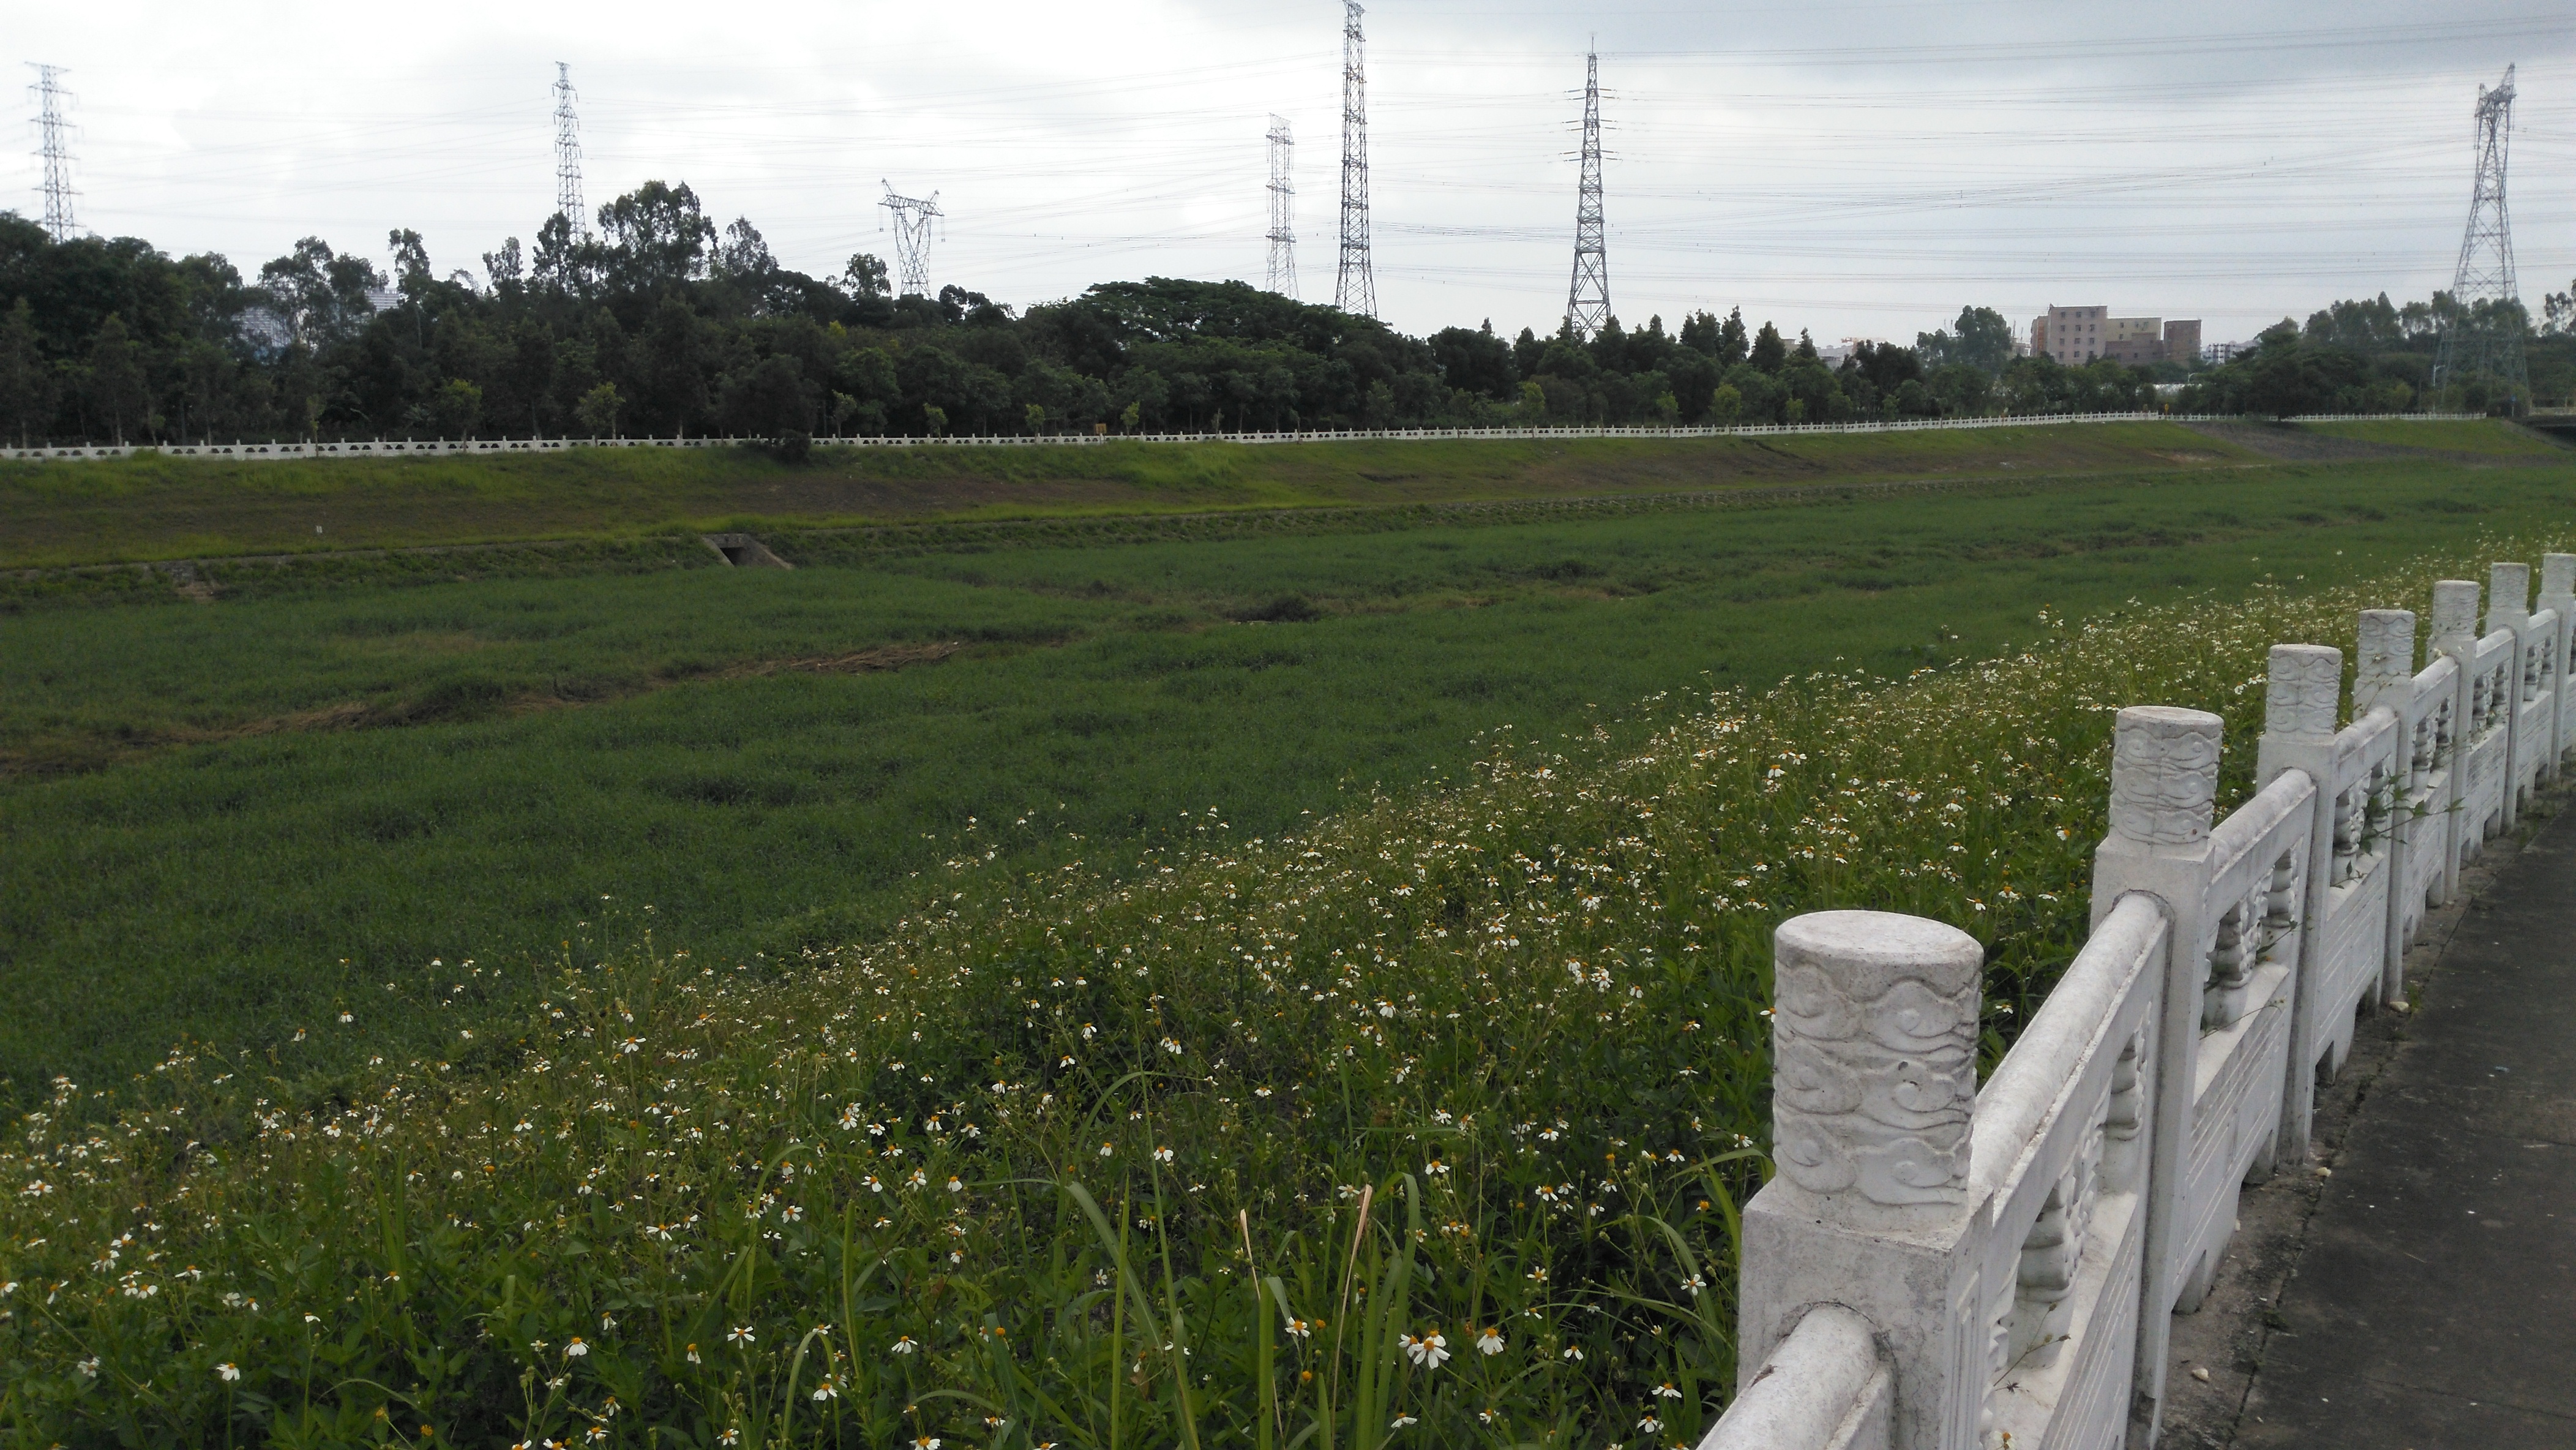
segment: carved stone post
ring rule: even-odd
[[[2097,849],[2091,919],[2096,929],[2123,895],[2137,891],[2154,897],[2173,927],[2162,992],[2146,1179],[2143,1285],[2130,1424],[2131,1444],[2152,1444],[2160,1421],[2172,1308],[2178,1293],[2179,1208],[2186,1179],[2209,927],[2210,845],[2223,725],[2214,713],[2164,707],[2131,707],[2118,713],[2115,731],[2109,835]]]
[[[2447,765],[2448,786],[2442,803],[2442,839],[2441,901],[2456,899],[2463,863],[2474,840],[2474,823],[2467,820],[2469,748],[2473,739],[2472,699],[2476,689],[2472,679],[2476,658],[2476,615],[2481,589],[2473,581],[2443,580],[2433,586],[2429,650],[2452,657],[2458,664]]]
[[[2538,682],[2537,643],[2531,638],[2530,568],[2522,563],[2496,563],[2491,566],[2487,603],[2486,632],[2511,631],[2513,643],[2501,694],[2507,740],[2502,816],[2503,829],[2510,830],[2517,824],[2521,804],[2523,775],[2536,766],[2537,749],[2525,720],[2524,704],[2536,695]]]
[[[2315,784],[2304,897],[2300,904],[2299,944],[2292,984],[2287,1075],[2277,1147],[2277,1161],[2295,1165],[2305,1160],[2313,1124],[2312,1072],[2319,1038],[2315,987],[2323,972],[2327,943],[2323,927],[2335,873],[2337,716],[2341,690],[2342,652],[2323,646],[2277,645],[2271,649],[2266,729],[2259,746],[2257,782],[2265,785],[2289,770],[2303,770]]]
[[[1837,1303],[1862,1315],[1891,1352],[1896,1388],[1894,1445],[1909,1450],[1974,1450],[1986,1390],[1985,1292],[1968,1185],[1969,1120],[1976,1092],[1975,1051],[1984,952],[1974,938],[1938,922],[1880,912],[1836,911],[1793,918],[1775,933],[1774,1153],[1780,1174],[1745,1207],[1738,1360],[1741,1390],[1811,1306]]]
[[[2568,684],[2568,672],[2576,638],[2576,554],[2554,553],[2543,556],[2538,608],[2556,611],[2557,627],[2547,646],[2552,649],[2552,674],[2557,692],[2556,709],[2553,713],[2547,772],[2554,779],[2561,772],[2567,751],[2576,744],[2576,730],[2571,730],[2571,715],[2576,715],[2576,692]]]
[[[2406,922],[2410,910],[2421,910],[2422,902],[2408,903],[2419,833],[2429,822],[2416,819],[2410,804],[2414,740],[2405,720],[2413,704],[2415,615],[2405,610],[2367,610],[2360,615],[2353,712],[2357,720],[2385,708],[2397,726],[2387,829],[2388,910],[2379,999],[2383,1005],[2402,999]]]

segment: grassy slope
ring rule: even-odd
[[[156,456],[102,463],[0,465],[0,568],[595,535],[630,537],[660,529],[1311,506],[1611,494],[1846,481],[2178,470],[2252,461],[2244,451],[2170,424],[2125,424],[1763,439],[1438,442],[1375,441],[1286,446],[1116,444],[1095,448],[827,450],[802,467],[739,451],[589,450],[519,458],[230,463]]]
[[[1482,731],[1578,731],[1656,692],[1771,680],[1846,660],[1888,673],[2029,638],[2039,608],[2089,615],[2140,597],[2335,571],[2565,514],[2576,471],[2410,464],[2192,474],[2156,482],[1328,535],[910,555],[784,574],[712,569],[23,613],[0,621],[0,742],[23,766],[0,790],[0,965],[20,1011],[0,1025],[0,1071],[19,1084],[135,1066],[186,1029],[226,1042],[282,1037],[337,998],[440,958],[544,952],[606,894],[655,905],[664,930],[712,955],[863,936],[922,898],[914,873],[989,853],[996,877],[1080,855],[1109,865],[1216,812],[1234,833],[1274,834],[1371,780],[1400,786],[1464,764]],[[962,655],[890,673],[733,676],[747,664],[963,639]],[[191,736],[356,706],[407,728],[276,731],[189,745]],[[1228,619],[1293,591],[1323,610],[1309,623],[1242,625]]]
[[[2371,421],[2299,425],[2305,430],[2320,435],[2399,448],[2424,449],[2501,458],[2539,458],[2566,452],[2564,446],[2527,430],[2492,421]]]

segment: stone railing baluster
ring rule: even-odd
[[[1976,939],[1941,923],[1887,913],[1840,911],[1793,918],[1775,934],[1774,1155],[1780,1173],[1745,1207],[1739,1363],[1744,1390],[1810,1305],[1838,1303],[1866,1319],[1891,1357],[1895,1387],[1894,1445],[1928,1450],[1973,1447],[1985,1386],[1986,1328],[1968,1188],[1968,1128],[1976,1091],[1975,1047],[1984,954]]]
[[[2122,896],[2135,892],[2155,898],[2172,928],[2158,1026],[2146,1187],[2143,1291],[2133,1383],[2132,1430],[2151,1438],[2160,1417],[2167,1363],[2170,1306],[2176,1297],[2174,1256],[2187,1149],[2191,1141],[2196,1049],[2200,1036],[2204,953],[2214,931],[2208,916],[2209,854],[2223,725],[2218,716],[2201,711],[2151,706],[2120,710],[2114,733],[2110,834],[2096,851],[2091,920],[2096,930]]]

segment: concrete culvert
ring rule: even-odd
[[[732,566],[750,568],[789,569],[794,567],[773,553],[755,537],[747,533],[719,533],[701,536],[702,541]]]

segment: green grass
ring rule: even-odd
[[[2490,420],[2384,421],[2300,424],[2302,430],[2326,436],[2393,447],[2423,449],[2500,458],[2539,458],[2566,453],[2565,446],[2521,428]]]
[[[2330,523],[2291,532],[2242,499],[2268,566],[2308,559],[2312,574],[2077,622],[2019,600],[2028,634],[2013,655],[1879,685],[1852,673],[1660,703],[1639,738],[1492,746],[1449,788],[1353,801],[1282,840],[1214,834],[1136,869],[1112,859],[1001,891],[964,869],[934,873],[973,895],[766,974],[632,940],[634,912],[537,963],[454,965],[415,988],[369,988],[267,1052],[173,1052],[138,1084],[56,1087],[0,1146],[0,1428],[27,1444],[790,1446],[1380,1447],[1694,1443],[1733,1386],[1738,1206],[1766,1177],[1770,931],[1790,912],[1861,905],[1955,920],[1988,946],[1984,1055],[1989,1068],[2082,939],[2091,846],[2104,829],[2110,707],[2147,701],[2215,709],[2228,721],[2220,809],[2250,789],[2267,646],[2286,639],[2351,647],[2357,609],[2422,603],[2431,581],[2565,544],[2561,520],[2524,538],[2466,537],[2386,571]],[[2223,559],[2182,549],[2152,557],[2215,572]],[[1811,518],[1805,548],[1839,536]]]
[[[1372,441],[1284,446],[1117,444],[1095,447],[824,450],[796,467],[744,450],[585,450],[503,459],[325,460],[246,464],[155,455],[96,463],[0,464],[0,570],[165,559],[577,537],[637,538],[664,530],[863,523],[910,519],[1068,516],[1554,497],[1898,479],[2185,470],[2261,460],[2177,425],[2143,423],[1750,439],[1439,442]]]
[[[0,972],[18,1009],[0,1020],[0,1068],[23,1101],[54,1075],[115,1081],[187,1034],[221,1045],[279,1043],[388,980],[418,981],[431,961],[519,962],[549,954],[612,895],[706,957],[732,961],[875,936],[936,892],[977,898],[1038,869],[1128,870],[1153,845],[1282,834],[1367,790],[1453,778],[1508,726],[1525,738],[1634,733],[1626,707],[1650,696],[1848,667],[1891,675],[2031,639],[2040,609],[2079,616],[2192,590],[2323,579],[2492,529],[2550,522],[2576,500],[2576,471],[2417,464],[2292,468],[1744,508],[1570,514],[1554,523],[1497,523],[1487,514],[1366,531],[1065,546],[1025,533],[947,549],[814,540],[807,567],[788,573],[703,568],[371,588],[342,582],[217,601],[21,609],[0,626]],[[959,653],[890,670],[847,674],[792,665],[957,641]]]

